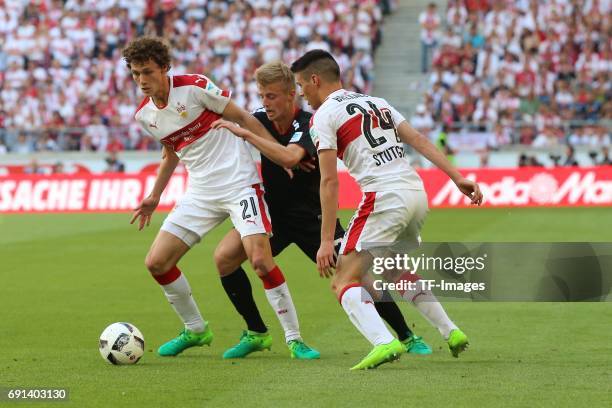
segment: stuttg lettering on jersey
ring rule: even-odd
[[[404,152],[403,147],[399,146],[391,146],[383,151],[372,155],[373,158],[377,167],[381,165],[389,162],[395,159],[402,158],[404,157]]]

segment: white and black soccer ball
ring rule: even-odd
[[[114,365],[125,365],[137,363],[144,354],[144,338],[141,332],[133,325],[129,323],[120,322],[109,325],[100,335],[99,344],[99,350],[103,359]]]

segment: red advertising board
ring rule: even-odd
[[[0,178],[0,213],[65,212],[100,212],[129,211],[136,207],[140,201],[153,187],[155,174],[82,174],[67,175],[8,175]],[[484,194],[484,205],[489,207],[576,206],[612,206],[612,166],[605,167],[581,168],[564,167],[560,168],[478,169],[462,171],[464,175],[478,182]],[[430,207],[464,207],[470,204],[445,175],[437,170],[419,170],[428,194]],[[340,208],[355,208],[360,201],[361,193],[354,180],[345,172],[340,172]],[[160,202],[160,210],[170,210],[187,188],[187,179],[185,174],[177,174],[172,177]]]
[[[511,169],[486,169],[466,170],[461,172],[468,178],[477,181],[485,198],[485,205],[493,207],[576,206],[612,206],[612,166],[602,166],[589,168],[567,167],[545,168],[538,167]],[[431,207],[457,207],[469,205],[468,200],[456,189],[454,185],[444,174],[437,170],[430,170],[420,173],[425,183]]]

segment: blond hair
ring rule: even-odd
[[[284,85],[287,91],[294,90],[295,88],[295,77],[289,66],[279,61],[267,63],[258,68],[255,72],[255,78],[258,85],[265,86],[280,82]]]

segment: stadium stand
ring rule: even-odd
[[[97,151],[156,150],[159,145],[142,133],[131,117],[141,99],[120,56],[121,49],[129,40],[142,35],[164,36],[172,46],[174,63],[171,73],[204,73],[220,86],[232,90],[237,103],[251,110],[259,106],[256,87],[252,79],[253,71],[262,63],[279,58],[289,63],[308,49],[321,48],[331,51],[336,57],[344,74],[345,87],[368,93],[372,84],[373,52],[380,42],[383,15],[391,11],[393,2],[386,0],[330,0],[308,1],[278,0],[243,0],[229,1],[207,0],[0,0],[0,154],[9,152],[26,153],[37,151]]]
[[[434,43],[435,49],[430,66],[426,55],[422,58],[429,80],[422,104],[417,107],[413,124],[428,131],[433,131],[434,123],[443,124],[446,129],[455,133],[455,142],[469,147],[478,146],[486,150],[498,149],[511,144],[519,144],[544,149],[568,144],[588,148],[597,148],[610,146],[610,124],[612,120],[611,79],[612,59],[611,52],[611,2],[607,0],[522,0],[512,1],[450,0],[445,15],[440,16],[432,3],[421,15],[423,51],[427,53]]]

